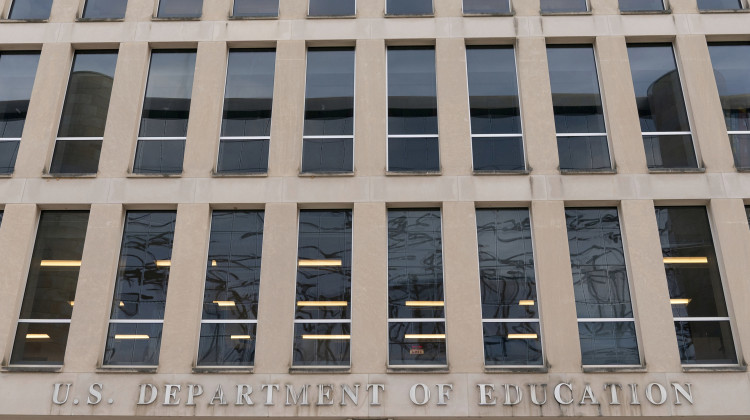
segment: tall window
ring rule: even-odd
[[[558,13],[581,12],[586,12],[588,9],[587,0],[541,0],[541,13]]]
[[[117,51],[99,51],[95,52],[76,52],[70,77],[57,139],[50,169],[52,174],[88,174],[97,172],[104,131],[106,123],[117,57]]]
[[[350,363],[351,299],[352,229],[352,212],[348,210],[319,211],[315,210],[302,210],[299,216],[298,264],[296,288],[296,304],[294,332],[293,366],[336,366],[347,367]]]
[[[510,0],[463,0],[463,13],[468,15],[477,14],[507,14],[511,12],[510,4]]]
[[[748,223],[750,227],[750,206],[747,206],[745,207],[748,220]],[[0,223],[2,220],[2,212],[0,212]]]
[[[697,0],[698,4],[699,10],[737,10],[742,9],[742,5],[741,0]]]
[[[74,301],[87,227],[89,211],[42,211],[38,228],[11,358],[11,364],[30,365],[62,365],[64,358]]]
[[[264,215],[264,211],[214,211],[212,215],[210,243],[209,247],[198,360],[198,366],[252,366],[254,359],[259,294]]]
[[[525,169],[523,142],[514,50],[512,46],[467,46],[467,63],[472,136],[473,164],[474,171],[519,171]]]
[[[12,0],[8,18],[12,20],[47,20],[50,16],[51,8],[53,0]]]
[[[440,171],[439,158],[437,100],[435,60],[435,47],[390,47],[387,52],[388,102],[388,172],[436,172]]]
[[[1,225],[4,212],[3,210],[0,210],[0,225]]]
[[[628,44],[628,52],[648,168],[653,169],[666,169],[697,168],[698,164],[694,147],[680,79],[671,44]]]
[[[656,215],[662,249],[680,355],[683,364],[734,364],[738,361],[732,336],[731,325],[707,212],[704,207],[656,207]]]
[[[354,16],[356,13],[356,0],[309,0],[309,8],[308,15],[311,16],[323,17],[332,16]]]
[[[157,17],[162,18],[200,18],[202,14],[203,0],[158,0],[159,2]]]
[[[234,0],[232,16],[237,17],[277,17],[279,9],[279,0]]]
[[[549,45],[547,49],[548,62],[556,127],[560,170],[607,170],[612,168],[610,159],[605,122],[593,47],[588,45]]]
[[[528,209],[476,209],[479,255],[480,283],[484,339],[485,366],[505,365],[537,366],[543,363],[541,339],[530,220]]]
[[[121,365],[154,366],[158,364],[168,280],[170,270],[176,211],[127,211],[123,237],[103,365]]]
[[[174,51],[156,51],[151,54],[151,61],[142,114],[133,172],[148,174],[169,174],[181,173],[182,169],[192,91],[196,52],[189,50],[176,50]]]
[[[621,11],[631,11],[635,12],[648,11],[661,11],[665,10],[664,0],[619,0],[619,7]]]
[[[268,169],[268,159],[274,82],[275,60],[276,54],[274,49],[258,49],[256,50],[231,50],[229,55],[219,153],[217,168],[217,173],[266,173]]]
[[[388,211],[388,273],[389,307],[388,323],[389,329],[389,365],[445,366],[447,364],[445,326],[441,226],[441,214],[439,209],[396,209]]]
[[[714,43],[709,45],[709,49],[721,103],[733,153],[736,168],[745,169],[750,169],[750,80],[747,76],[750,71],[750,43]]]
[[[433,5],[432,0],[386,0],[386,15],[402,15],[406,16],[419,15],[433,15]]]
[[[302,173],[344,173],[353,171],[354,111],[354,81],[355,53],[353,48],[310,48],[307,54],[306,96],[303,146]]]
[[[39,60],[39,53],[18,53],[2,52],[0,56],[0,174],[9,174],[13,172],[28,109],[36,72]]]
[[[86,0],[82,15],[83,18],[88,19],[123,19],[125,16],[127,5],[127,0]]]
[[[640,360],[621,232],[617,208],[580,208],[566,210],[566,217],[580,338],[583,365],[640,365]]]

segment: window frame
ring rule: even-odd
[[[131,1],[126,1],[126,7],[125,14],[121,17],[113,17],[97,18],[85,17],[84,15],[87,8],[90,0],[83,0],[82,4],[80,5],[78,10],[77,21],[124,21],[127,14],[127,10]]]
[[[340,18],[338,19],[347,18],[356,18],[358,14],[358,7],[357,0],[350,0],[354,2],[354,14],[338,15],[311,15],[310,12],[311,3],[315,0],[307,0],[307,9],[306,18],[311,19],[331,19]]]
[[[34,75],[29,94],[28,106],[30,105],[32,93],[37,81],[39,70],[39,64],[41,57],[41,50],[21,50],[17,51],[0,51],[0,60],[3,55],[37,55],[36,67],[34,71]],[[13,142],[17,143],[16,152],[16,160],[14,160],[13,167],[7,172],[0,172],[0,178],[6,178],[11,177],[15,172],[15,166],[17,163],[17,155],[22,141],[23,135],[26,129],[26,121],[28,114],[24,119],[24,125],[21,133],[21,137],[4,137],[0,136],[0,143],[7,142]]]
[[[387,17],[434,17],[435,13],[435,0],[431,0],[432,9],[430,13],[424,14],[399,14],[389,13],[388,9],[388,5],[393,1],[412,1],[410,0],[385,0],[386,4],[385,5],[385,12],[384,16]]]
[[[43,19],[33,18],[25,18],[15,19],[11,18],[11,14],[15,5],[17,0],[10,0],[7,9],[6,20],[14,21],[27,22],[48,22],[50,19],[52,10],[52,6],[54,6],[54,0],[51,0],[50,13],[47,17]]]
[[[515,12],[513,6],[513,2],[510,0],[502,0],[508,2],[508,6],[509,12],[501,12],[479,13],[469,13],[465,12],[465,0],[462,0],[461,3],[462,16],[466,17],[485,16],[514,16]]]
[[[585,4],[585,10],[579,11],[567,11],[557,12],[553,11],[551,12],[547,12],[543,11],[543,6],[540,4],[539,12],[541,16],[567,15],[584,14],[592,14],[592,9],[591,5],[590,0],[582,0]],[[540,0],[540,3],[543,3],[551,0]]]
[[[737,0],[739,7],[738,9],[702,9],[699,4],[697,5],[699,13],[729,13],[746,11],[750,7],[750,3],[746,0]]]
[[[160,8],[161,8],[162,0],[155,0],[155,6],[154,13],[151,20],[173,20],[194,21],[198,21],[203,19],[204,13],[205,0],[201,0],[201,12],[199,16],[189,16],[167,17],[163,17],[159,16]]]
[[[229,16],[229,20],[252,20],[256,19],[265,20],[270,20],[279,19],[280,7],[280,0],[277,0],[276,14],[272,16],[239,16],[235,15],[235,5],[237,0],[232,0]]]
[[[668,3],[669,0],[660,0],[662,4],[662,10],[622,10],[619,2],[622,0],[618,0],[618,10],[620,14],[628,15],[633,14],[661,14],[670,13],[671,11],[670,5]]]

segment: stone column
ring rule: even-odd
[[[387,136],[386,129],[387,111],[386,80],[386,52],[384,40],[359,39],[356,48],[355,143],[354,149],[355,157],[354,168],[358,176],[374,176],[384,174],[386,166],[386,146]]]
[[[438,38],[436,46],[436,61],[439,128],[440,161],[443,175],[470,175],[472,171],[471,129],[469,121],[467,71],[465,41],[461,38]]]
[[[76,0],[57,0],[53,1],[49,20],[51,22],[73,22],[78,17],[80,1]]]

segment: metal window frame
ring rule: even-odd
[[[430,13],[424,14],[411,15],[403,14],[399,14],[389,13],[388,9],[388,5],[392,2],[397,1],[412,1],[410,0],[386,0],[385,9],[385,17],[399,17],[430,16],[434,16],[435,10],[435,0],[431,0],[432,10]]]
[[[462,0],[462,15],[465,16],[504,16],[510,14],[510,15],[514,14],[513,3],[511,0],[503,0],[508,2],[508,12],[500,12],[478,13],[471,13],[467,14],[464,9],[465,9],[465,0]]]
[[[49,21],[49,20],[51,16],[52,5],[54,5],[54,0],[51,0],[50,13],[47,18],[43,19],[30,19],[26,18],[16,19],[11,18],[11,16],[12,12],[17,0],[10,0],[7,10],[6,20],[14,20],[23,21],[27,20],[40,21],[45,21],[43,22]]]
[[[351,18],[357,16],[357,0],[350,0],[354,2],[354,14],[338,15],[310,15],[310,5],[314,0],[307,0],[307,12],[306,17],[315,19],[318,18]]]
[[[200,15],[196,17],[194,16],[166,17],[160,16],[161,6],[163,0],[156,0],[155,4],[155,8],[153,17],[158,19],[181,20],[202,20],[204,13],[205,0],[201,0],[201,11]]]
[[[232,0],[230,12],[230,17],[237,19],[278,19],[280,11],[280,0],[275,0],[277,1],[276,8],[276,14],[273,16],[235,16],[235,5],[237,0]]]

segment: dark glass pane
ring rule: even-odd
[[[20,143],[19,141],[0,141],[0,174],[11,174],[14,170],[18,150]]]
[[[683,364],[734,364],[738,361],[732,336],[730,321],[675,321],[675,327],[681,360]]]
[[[697,0],[699,9],[702,10],[735,10],[742,9],[742,4],[741,6],[740,0]]]
[[[356,13],[355,0],[309,0],[309,16],[354,16]]]
[[[747,206],[745,207],[748,220],[748,224],[750,225],[750,206]],[[2,212],[0,212],[0,223],[2,220]]]
[[[176,212],[172,211],[128,211],[126,217],[116,283],[111,314],[112,319],[163,319],[169,273],[171,264],[171,258]]]
[[[55,148],[50,168],[50,174],[93,174],[97,173],[100,154],[102,144],[102,140],[58,140],[55,145]]]
[[[429,15],[433,14],[433,7],[432,0],[387,0],[386,13],[388,15]]]
[[[0,53],[0,138],[20,138],[22,134],[39,59],[39,52],[33,53]]]
[[[389,318],[444,318],[443,297],[443,274],[441,228],[441,214],[439,209],[399,209],[388,211],[388,273],[389,295]]]
[[[692,135],[669,135],[643,136],[644,145],[648,167],[652,169],[669,168],[697,168],[698,165],[692,140]]]
[[[611,169],[611,164],[608,147],[607,137],[603,136],[569,137],[557,136],[560,170],[596,170]]]
[[[127,0],[87,0],[83,13],[83,18],[94,19],[121,19],[125,17],[127,4]]]
[[[541,12],[544,13],[575,12],[583,12],[587,11],[587,7],[586,0],[541,0]]]
[[[192,90],[196,55],[195,51],[182,50],[180,51],[159,51],[151,53],[151,61],[139,133],[140,137],[186,137]]]
[[[1,225],[3,217],[4,211],[2,210],[0,210],[0,225]]]
[[[64,358],[70,324],[68,323],[33,323],[19,322],[17,329],[10,364],[42,365],[63,365]]]
[[[293,366],[346,366],[350,364],[350,323],[294,323],[294,332]]]
[[[390,47],[387,52],[388,82],[388,134],[438,134],[438,127],[435,58],[435,47]],[[409,3],[403,0],[397,0],[401,3]]]
[[[341,172],[345,173],[353,171],[353,139],[349,138],[335,138],[331,139],[323,138],[315,138],[311,139],[303,139],[303,148],[302,173],[332,173]]]
[[[268,169],[269,139],[251,139],[249,140],[221,140],[220,144],[217,173],[266,173]]]
[[[523,146],[523,137],[472,137],[473,167],[474,171],[521,171],[525,169],[525,164]]]
[[[211,234],[208,255],[203,310],[203,319],[257,319],[264,218],[264,211],[214,211],[212,215]]]
[[[52,4],[52,0],[13,0],[9,15],[9,19],[16,20],[44,20],[49,18]]]
[[[445,322],[389,322],[389,365],[447,365],[446,353]]]
[[[483,322],[485,365],[489,366],[498,365],[542,365],[543,362],[539,323],[519,323],[515,322],[509,323]]]
[[[158,17],[161,18],[199,18],[202,13],[203,0],[159,0]]]
[[[557,133],[605,133],[606,131],[593,47],[588,45],[580,46],[553,46],[547,46],[548,62],[556,129]]]
[[[279,8],[279,0],[234,0],[233,16],[238,17],[277,17]]]
[[[397,172],[436,172],[440,171],[439,155],[439,141],[437,137],[417,138],[404,138],[394,137],[388,139],[388,171]]]
[[[139,323],[135,324],[125,323],[110,323],[103,362],[104,365],[127,365],[154,366],[158,364],[162,331],[162,323]]]
[[[619,6],[621,11],[657,11],[664,10],[664,0],[619,0]]]
[[[138,140],[133,173],[156,174],[178,174],[182,172],[185,142],[184,140]]]
[[[354,111],[354,69],[355,59],[354,48],[310,48],[307,54],[307,68],[304,135],[353,135]]]
[[[750,134],[735,134],[729,136],[734,158],[736,168],[741,169],[746,169],[750,168]]]
[[[642,132],[659,132],[690,131],[689,123],[679,76],[671,44],[628,44],[628,53]]]
[[[470,102],[471,124],[472,134],[521,134],[521,122],[514,52],[513,47],[500,47],[468,46],[467,51],[467,64]]]
[[[117,52],[78,52],[75,56],[62,113],[58,137],[103,137],[106,123],[117,58]]]
[[[229,54],[221,136],[270,136],[276,50],[231,50]]]
[[[640,361],[634,322],[579,322],[579,331],[583,365],[640,365]]]
[[[463,14],[497,14],[510,13],[510,5],[509,0],[463,0]]]
[[[254,360],[256,333],[256,324],[216,323],[202,323],[201,327],[198,358],[197,365],[202,366],[248,366],[253,364]]]

